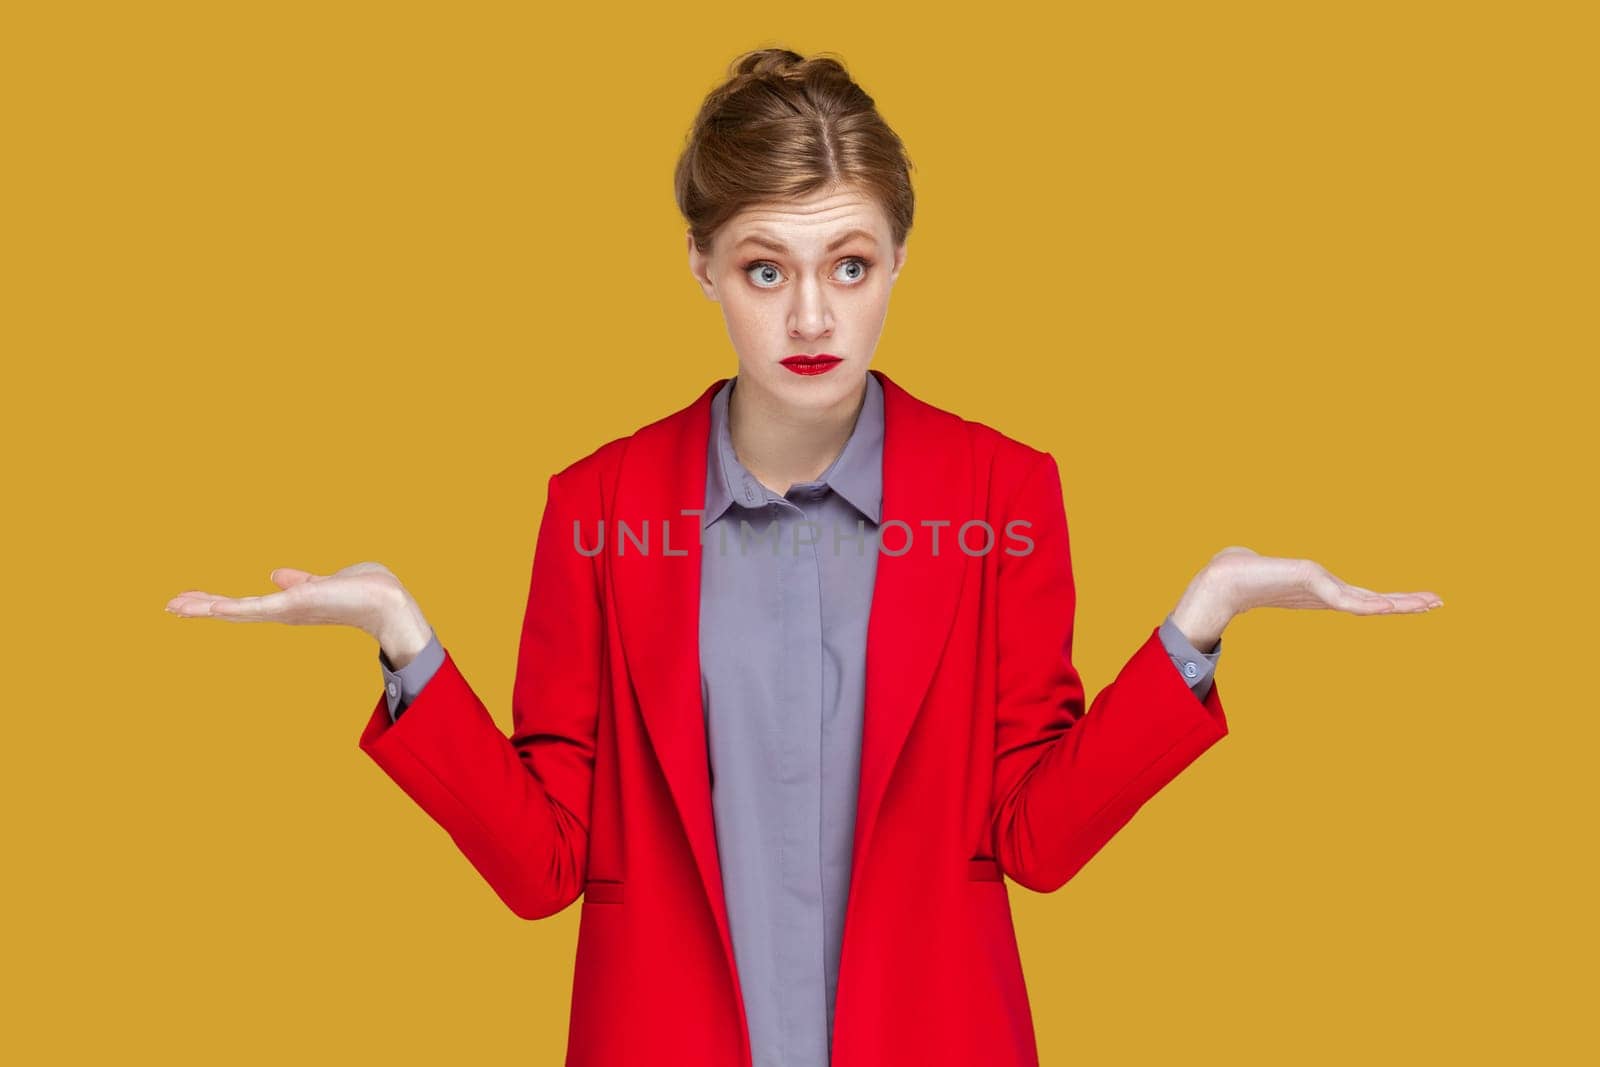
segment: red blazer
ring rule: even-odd
[[[833,1067],[1035,1066],[1035,1037],[1004,878],[1041,893],[1059,889],[1163,786],[1228,732],[1215,680],[1204,702],[1196,699],[1152,631],[1085,713],[1083,686],[1070,658],[1076,598],[1059,472],[1053,456],[924,402],[875,369],[884,390],[883,518],[910,528],[884,526],[868,635],[865,714],[852,872],[837,991]],[[396,724],[379,694],[359,745],[448,835],[513,913],[528,920],[552,915],[582,897],[566,1061],[569,1067],[748,1067],[751,1059],[718,865],[698,662],[699,518],[679,511],[703,507],[710,406],[719,378],[686,407],[598,449],[552,476],[535,549],[512,697],[513,734],[507,738],[450,657]],[[968,529],[964,552],[952,540],[964,521],[986,519],[997,540],[986,554],[982,526]],[[588,557],[574,548],[575,519],[589,548],[605,520],[605,551]],[[936,554],[928,521],[945,520]],[[648,555],[635,541],[649,528]]]

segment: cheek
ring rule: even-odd
[[[886,317],[890,301],[891,291],[889,284],[885,283],[874,293],[873,305],[875,318],[880,322]]]
[[[852,299],[839,305],[837,310],[842,319],[865,325],[880,322],[886,314],[888,301],[888,291],[885,287],[866,290],[859,293]]]
[[[730,331],[736,335],[744,337],[758,337],[770,331],[775,323],[781,326],[781,317],[772,303],[749,299],[741,295],[724,299],[723,307]]]

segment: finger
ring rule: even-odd
[[[1343,583],[1348,589],[1374,597],[1379,597],[1389,600],[1397,612],[1425,611],[1442,606],[1443,602],[1436,594],[1428,591],[1416,592],[1386,592],[1381,594],[1352,583]]]
[[[202,591],[193,592],[176,598],[166,607],[168,611],[181,617],[210,617],[227,618],[231,621],[265,621],[277,618],[288,605],[290,594],[286,592],[239,598],[234,598]]]
[[[1402,593],[1397,592],[1384,594],[1396,605],[1397,610],[1412,612],[1425,611],[1442,606],[1443,602],[1437,595],[1429,592]]]
[[[219,599],[218,595],[201,590],[189,590],[172,598],[165,607],[168,612],[186,617],[210,613],[201,609],[208,606],[211,600]]]
[[[290,603],[290,594],[286,591],[264,595],[235,598],[218,598],[209,603],[209,615],[243,622],[270,621],[279,617]]]
[[[1392,601],[1393,594],[1379,592],[1347,582],[1339,583],[1347,590],[1356,594],[1370,602],[1374,602],[1386,599]]]
[[[1390,613],[1394,610],[1394,604],[1389,598],[1340,581],[1325,573],[1314,577],[1310,584],[1311,591],[1319,596],[1329,607],[1359,615]]]

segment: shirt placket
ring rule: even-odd
[[[783,792],[780,861],[782,904],[777,913],[785,933],[779,940],[780,1003],[785,1033],[784,1046],[791,1054],[785,1067],[827,1067],[827,1018],[824,983],[821,874],[821,836],[822,610],[817,554],[800,524],[808,518],[806,510],[786,499],[775,503],[780,525],[778,549],[783,628],[783,706],[780,718],[782,762],[779,787]]]

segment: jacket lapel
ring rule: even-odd
[[[863,735],[849,898],[854,899],[885,792],[950,634],[968,558],[955,540],[962,523],[976,516],[973,511],[973,457],[961,419],[913,397],[882,373],[878,373],[884,390],[883,502],[879,554],[868,630]],[[938,553],[933,552],[933,536],[938,533]]]
[[[624,654],[642,717],[689,842],[731,968],[736,973],[716,846],[699,663],[700,511],[704,506],[711,399],[727,378],[712,382],[692,404],[637,431],[628,443],[604,537]],[[954,539],[961,523],[972,517],[973,460],[959,419],[914,397],[875,369],[884,393],[883,498],[880,551],[869,621],[861,769],[853,849],[852,896],[888,782],[951,630],[966,558]],[[933,553],[932,541],[938,519],[939,552]]]
[[[711,399],[726,379],[717,379],[690,405],[637,431],[629,441],[619,471],[614,503],[606,524],[605,556],[611,568],[622,648],[640,712],[686,834],[732,973],[736,972],[717,851],[710,792],[710,778],[699,663],[700,515],[681,512],[704,510]],[[648,546],[640,551],[634,538]]]

